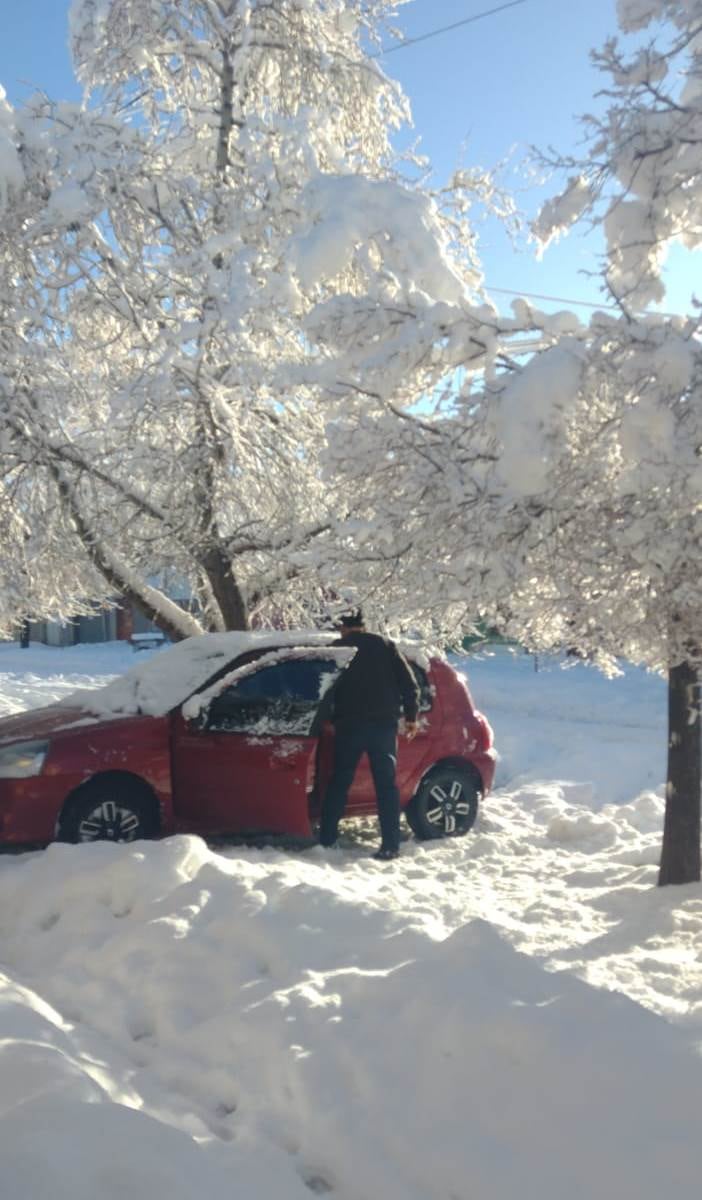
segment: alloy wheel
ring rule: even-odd
[[[141,823],[139,815],[130,809],[121,806],[111,800],[105,800],[94,807],[80,822],[78,828],[78,835],[81,842],[104,840],[119,842],[127,842],[135,840],[139,835]]]
[[[444,835],[451,835],[461,830],[470,811],[470,805],[464,791],[464,782],[458,777],[449,780],[435,783],[429,790],[426,812],[426,819],[435,828],[442,831]]]

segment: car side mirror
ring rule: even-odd
[[[207,727],[209,715],[209,707],[207,706],[199,710],[196,715],[187,719],[187,724],[192,730],[201,731]]]

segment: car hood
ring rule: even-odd
[[[0,719],[0,745],[45,738],[64,732],[71,732],[79,727],[104,723],[80,706],[70,707],[63,704],[56,704],[19,713]]]

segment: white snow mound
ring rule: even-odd
[[[304,1186],[357,1200],[423,1200],[474,1195],[484,1200],[561,1200],[564,1195],[591,1197],[593,1179],[622,1200],[651,1200],[674,1181],[680,1188],[696,1168],[697,1115],[702,1098],[702,1065],[682,1032],[623,996],[601,991],[519,953],[483,921],[473,921],[439,943],[396,913],[330,891],[324,859],[309,856],[309,882],[293,882],[283,853],[216,855],[197,838],[175,837],[158,844],[52,847],[0,874],[0,935],[13,971],[32,978],[43,1003],[23,993],[38,1029],[9,1025],[10,1080],[0,1137],[7,1194],[32,1198],[122,1196],[150,1200],[156,1186],[181,1200],[198,1192],[218,1196],[296,1196]],[[242,1173],[241,1149],[257,1147]],[[39,1155],[30,1131],[41,1129]]]

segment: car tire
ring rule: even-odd
[[[157,831],[153,800],[145,787],[140,787],[138,781],[106,776],[94,780],[80,788],[68,802],[61,816],[58,831],[59,840],[72,843],[84,843],[102,840],[114,842],[130,842],[153,836]]]
[[[453,765],[449,763],[435,766],[423,780],[406,810],[407,820],[417,839],[424,840],[461,836],[467,833],[475,823],[479,801],[482,795],[482,784],[477,772],[466,765]]]

